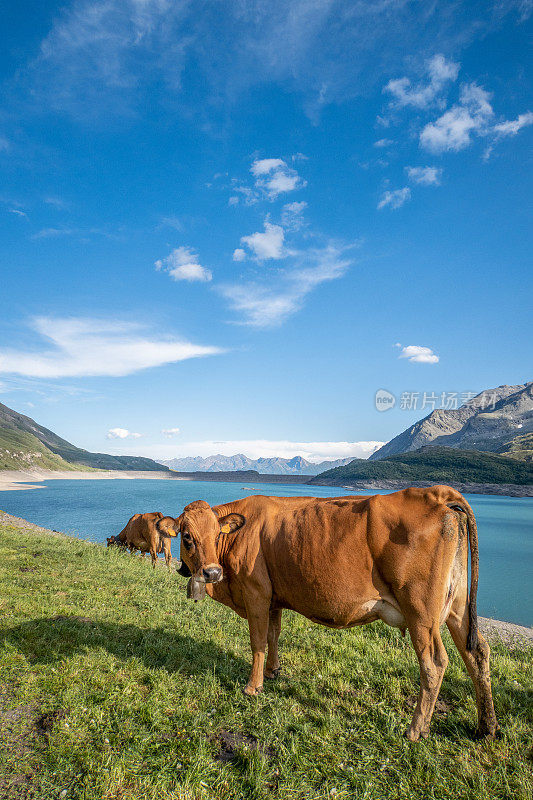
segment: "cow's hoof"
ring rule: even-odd
[[[278,667],[274,669],[269,669],[265,670],[264,675],[265,678],[272,680],[278,678],[281,672],[281,666]]]
[[[410,727],[405,733],[404,735],[409,741],[414,742],[418,741],[420,736],[420,733],[416,731],[412,731]]]
[[[252,697],[256,696],[262,692],[263,688],[262,686],[260,687],[251,687],[247,685],[243,690],[243,694],[248,697]]]
[[[484,724],[480,724],[475,733],[475,739],[496,739],[501,738],[502,734],[499,726],[488,726]]]

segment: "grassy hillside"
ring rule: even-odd
[[[345,466],[324,472],[309,481],[309,483],[339,482],[386,479],[411,481],[512,484],[527,485],[533,484],[533,465],[503,456],[475,451],[461,450],[444,447],[425,447],[415,451],[399,454],[377,461],[356,460]]]
[[[89,468],[71,464],[50,450],[31,434],[26,432],[0,428],[0,470],[16,470],[37,467],[50,470],[76,470]]]
[[[492,661],[495,704],[503,736],[494,742],[474,741],[475,707],[471,683],[447,633],[444,639],[450,658],[430,739],[413,745],[404,738],[418,686],[418,666],[408,638],[380,624],[336,633],[287,612],[280,643],[284,671],[278,682],[266,683],[264,694],[251,701],[241,694],[250,662],[246,624],[230,611],[210,601],[196,605],[185,600],[184,581],[160,568],[154,573],[146,560],[73,539],[29,534],[3,526],[0,531],[0,797],[4,800],[19,798],[89,800],[307,800],[413,800],[477,798],[525,800],[531,797],[531,670],[531,652],[494,647]]]
[[[533,433],[529,433],[521,436],[517,436],[500,450],[501,454],[510,457],[530,462],[533,462]]]

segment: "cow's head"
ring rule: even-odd
[[[217,583],[223,579],[223,572],[222,567],[218,562],[216,545],[220,535],[231,533],[241,527],[245,520],[242,515],[233,513],[220,518],[215,514],[207,502],[203,501],[196,501],[186,506],[179,518],[165,517],[157,522],[157,530],[164,537],[181,535],[180,556],[183,565],[178,572],[185,577],[194,577],[197,581],[207,583]]]
[[[112,546],[118,546],[122,547],[126,545],[126,543],[122,541],[119,537],[112,535],[114,536],[108,537],[107,538],[107,547]]]

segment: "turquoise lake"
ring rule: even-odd
[[[170,480],[56,480],[43,483],[40,488],[23,491],[8,491],[0,493],[0,507],[5,511],[43,526],[96,542],[105,542],[106,537],[119,532],[133,513],[158,511],[177,517],[186,504],[196,499],[204,499],[212,505],[244,497],[250,494],[262,494],[286,496],[309,495],[325,497],[351,493],[346,489],[314,486],[252,483],[253,492],[237,483]],[[479,530],[480,576],[478,606],[479,614],[525,625],[533,625],[533,498],[514,498],[484,495],[466,495],[476,515]],[[178,542],[173,547],[173,555],[179,556]]]

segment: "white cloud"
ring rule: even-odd
[[[180,428],[176,427],[175,428],[163,429],[162,428],[161,433],[167,438],[172,438],[175,436],[179,435],[180,431]]]
[[[305,201],[297,202],[298,201],[283,205],[281,218],[282,224],[285,229],[291,231],[296,231],[302,228],[304,224],[303,212],[307,208],[307,204]]]
[[[443,172],[442,168],[430,167],[407,167],[406,169],[409,180],[415,183],[423,185],[440,185],[442,173]]]
[[[352,263],[352,259],[344,257],[344,252],[350,248],[330,245],[319,249],[310,249],[300,252],[293,251],[289,254],[293,259],[293,267],[277,276],[275,280],[270,279],[268,283],[243,283],[220,287],[219,291],[229,300],[231,308],[241,315],[240,324],[261,328],[273,327],[279,325],[301,308],[305,299],[310,292],[322,283],[342,277]]]
[[[405,77],[389,81],[383,90],[393,96],[395,104],[401,107],[409,106],[422,109],[426,108],[432,105],[447,83],[456,80],[461,65],[452,61],[448,61],[443,55],[439,54],[428,61],[426,66],[430,82],[413,87],[409,78]]]
[[[447,151],[458,151],[470,145],[472,134],[483,135],[489,132],[489,122],[494,114],[490,101],[490,94],[475,83],[462,86],[460,97],[460,102],[452,107],[434,122],[426,125],[420,135],[420,145],[429,150],[436,153]]]
[[[411,198],[411,191],[409,187],[403,187],[403,188],[391,191],[385,191],[378,202],[377,208],[382,209],[386,207],[389,207],[393,209],[397,209],[404,205]]]
[[[254,177],[257,177],[266,175],[281,168],[285,168],[287,165],[281,158],[268,158],[267,159],[255,160],[252,164],[250,170]]]
[[[246,254],[245,250],[241,248],[238,248],[234,250],[233,255],[233,261],[240,262],[244,261],[246,258]]]
[[[522,128],[533,124],[533,112],[528,112],[521,114],[514,120],[507,121],[495,125],[493,129],[496,134],[501,137],[508,136],[515,136]]]
[[[374,147],[379,148],[385,148],[390,146],[395,143],[394,142],[393,140],[385,138],[380,139],[374,142]]]
[[[137,439],[142,437],[142,434],[128,431],[127,429],[118,427],[110,429],[106,435],[106,438],[111,439],[124,439],[128,438],[133,439]]]
[[[9,213],[16,215],[21,217],[28,218],[28,217],[27,213],[19,209],[18,209],[12,208],[14,209],[9,209]]]
[[[279,158],[269,158],[267,159],[255,160],[252,164],[250,171],[256,179],[255,183],[255,187],[270,199],[274,201],[280,194],[287,193],[306,186],[306,182],[302,180],[296,170],[288,166],[284,160]]]
[[[284,230],[281,226],[270,223],[267,218],[264,224],[265,232],[259,232],[246,236],[241,237],[241,243],[247,246],[252,252],[258,260],[279,259],[283,257]]]
[[[186,247],[178,247],[171,252],[168,257],[156,261],[155,266],[157,270],[162,270],[168,273],[174,281],[185,280],[191,282],[195,281],[208,282],[212,280],[212,274],[210,270],[200,265],[197,253],[191,249]]]
[[[237,196],[230,196],[230,198],[228,200],[228,205],[233,206],[238,204],[239,202],[239,197]]]
[[[47,349],[41,350],[6,348],[0,349],[0,373],[13,374],[39,378],[102,376],[124,376],[146,369],[189,359],[223,352],[220,348],[198,345],[171,337],[144,335],[142,326],[132,323],[103,319],[39,317],[33,320],[32,326],[48,343]]]
[[[433,364],[439,362],[439,357],[429,347],[412,345],[402,347],[399,358],[407,358],[410,362],[417,363],[424,363]],[[402,346],[398,344],[396,346]]]

